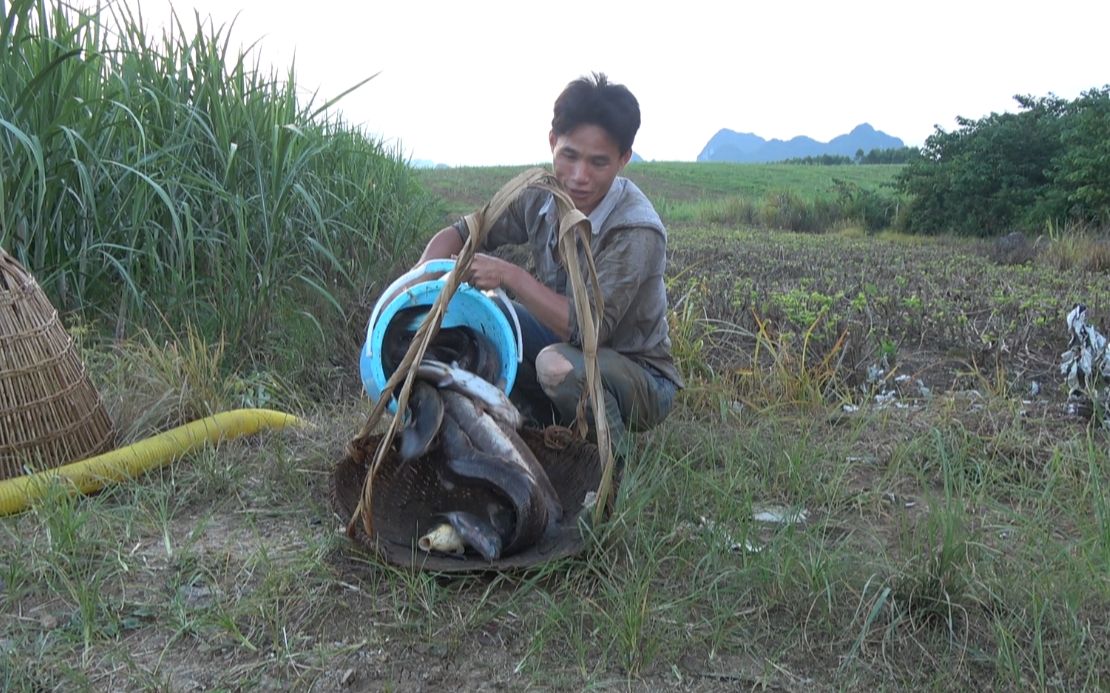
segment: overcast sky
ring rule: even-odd
[[[1110,2],[1058,0],[1054,2],[906,1],[702,1],[658,2],[630,1],[508,2],[408,0],[367,1],[309,0],[172,0],[177,12],[192,27],[194,9],[219,25],[234,22],[233,45],[255,43],[262,63],[284,73],[295,57],[297,79],[306,100],[316,91],[319,105],[375,72],[380,75],[336,105],[344,119],[383,139],[409,157],[453,165],[527,164],[547,161],[552,102],[569,80],[600,70],[631,89],[641,104],[642,122],[634,149],[648,160],[693,160],[721,127],[781,140],[804,134],[824,142],[865,122],[912,145],[921,145],[935,126],[954,130],[956,115],[979,118],[993,111],[1016,111],[1015,94],[1056,95],[1069,99],[1110,82]],[[139,5],[151,26],[165,20],[171,0],[125,0]]]

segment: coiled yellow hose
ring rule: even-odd
[[[161,466],[190,453],[209,443],[254,434],[262,430],[279,429],[289,426],[303,426],[305,422],[292,415],[278,411],[263,409],[239,409],[218,414],[186,424],[130,445],[90,458],[33,474],[0,481],[0,516],[21,512],[42,496],[54,480],[66,479],[83,494],[98,490],[108,483],[135,476],[156,467]]]

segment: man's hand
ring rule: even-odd
[[[521,270],[515,265],[497,257],[480,253],[473,255],[468,274],[464,278],[470,285],[482,290],[505,288],[515,292],[514,279]]]

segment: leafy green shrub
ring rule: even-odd
[[[901,221],[903,230],[924,233],[951,231],[968,235],[992,236],[1015,230],[1033,231],[1049,221],[1104,224],[1110,221],[1110,86],[1089,91],[1071,102],[1055,97],[1015,96],[1022,110],[1018,113],[994,113],[978,120],[957,118],[960,128],[948,133],[938,127],[919,155],[898,174],[899,189],[911,197]]]
[[[714,224],[736,228],[750,227],[756,225],[759,219],[759,214],[757,206],[749,197],[732,196],[721,200],[716,200],[706,206],[704,211],[698,218],[699,223],[708,224]]]
[[[1110,85],[1089,91],[1070,104],[1069,117],[1064,120],[1061,135],[1063,151],[1054,168],[1054,182],[1064,199],[1067,215],[1082,222],[1110,225]]]

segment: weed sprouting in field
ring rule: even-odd
[[[750,367],[737,373],[737,386],[742,399],[760,409],[786,405],[803,408],[827,407],[843,383],[843,375],[840,369],[842,349],[848,334],[843,332],[830,349],[822,355],[815,355],[810,352],[811,339],[825,317],[828,309],[822,309],[812,320],[801,336],[791,332],[775,332],[767,321],[755,315],[754,320],[757,327],[755,344],[751,352]]]

